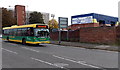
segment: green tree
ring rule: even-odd
[[[45,24],[43,19],[43,15],[39,12],[34,12],[30,13],[30,15],[29,20],[30,24],[38,23]]]
[[[58,29],[58,22],[54,19],[49,20],[49,24],[48,22],[49,28],[50,30],[54,29]]]
[[[7,10],[6,8],[2,8],[2,27],[8,27],[14,25],[18,24],[17,23],[15,18],[13,14],[14,14],[12,10]]]

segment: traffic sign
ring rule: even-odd
[[[58,17],[59,21],[58,19],[59,23],[59,27],[60,29],[63,28],[67,28],[68,26],[68,18],[64,17]]]

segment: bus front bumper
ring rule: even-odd
[[[50,41],[46,41],[38,42],[32,42],[26,41],[26,43],[35,44],[46,44],[50,43]]]

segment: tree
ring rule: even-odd
[[[2,8],[2,27],[8,27],[14,25],[18,24],[17,23],[15,17],[13,15],[13,11],[11,10],[7,10],[6,8]]]
[[[48,22],[49,28],[50,30],[54,29],[58,29],[58,22],[54,19],[49,20],[49,24]]]
[[[29,20],[30,24],[38,23],[45,24],[43,19],[43,15],[39,12],[33,12],[29,14],[31,15],[30,16]]]

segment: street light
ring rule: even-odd
[[[55,15],[53,14],[51,14],[51,18],[52,16],[54,20]]]
[[[14,7],[9,5],[8,7],[10,8],[8,10],[13,14],[13,18],[15,15],[13,7],[14,9]]]
[[[9,10],[13,10],[12,6],[13,7],[14,6],[9,5],[8,8],[9,6]]]
[[[27,7],[26,12],[26,24],[29,24],[29,16],[28,5],[25,7]]]

